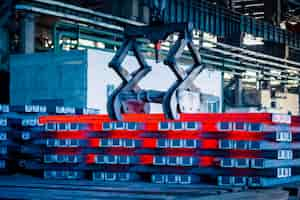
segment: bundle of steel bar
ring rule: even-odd
[[[237,186],[264,187],[288,183],[300,180],[300,135],[300,117],[292,117],[288,115],[264,113],[231,113],[181,114],[179,120],[168,120],[161,114],[125,114],[122,121],[111,120],[109,116],[97,114],[96,110],[79,109],[64,107],[52,107],[28,105],[24,106],[14,106],[0,105],[0,173],[24,172],[41,175],[49,179],[91,179],[97,181],[140,181],[164,184],[188,184],[206,182],[215,183],[220,185]]]
[[[95,114],[100,112],[95,109],[82,109],[70,107],[56,106],[27,105],[19,106],[0,105],[0,174],[14,173],[17,172],[26,172],[26,166],[29,161],[39,161],[43,158],[44,146],[43,134],[44,132],[44,125],[39,123],[39,117],[51,114],[53,115],[80,114]]]
[[[72,179],[89,178],[98,181],[145,181],[157,183],[177,184],[189,184],[210,181],[222,185],[241,186],[264,187],[292,182],[300,180],[299,172],[300,162],[298,158],[300,145],[297,134],[300,130],[298,118],[287,115],[263,113],[227,113],[223,114],[182,114],[179,120],[167,120],[162,114],[132,114],[124,115],[124,121],[113,121],[106,115],[40,116],[40,123],[44,124],[45,132],[43,136],[45,147],[43,155],[43,162],[35,162],[32,169],[44,169],[44,178]]]

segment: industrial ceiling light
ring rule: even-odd
[[[203,32],[203,47],[212,48],[216,47],[217,46],[213,43],[217,43],[217,37],[209,33]]]
[[[243,44],[246,45],[250,46],[255,45],[262,45],[264,44],[263,39],[264,38],[258,37],[254,37],[253,35],[246,33],[244,37],[243,38]]]

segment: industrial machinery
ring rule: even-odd
[[[167,118],[172,119],[178,118],[178,113],[187,112],[195,112],[199,111],[200,99],[200,94],[199,89],[193,83],[193,81],[205,67],[201,63],[201,59],[198,51],[194,46],[192,37],[193,26],[189,23],[176,23],[164,24],[162,17],[164,12],[166,0],[154,0],[149,2],[149,5],[151,13],[150,18],[150,24],[145,26],[138,26],[130,25],[126,26],[124,33],[125,37],[123,44],[116,53],[109,65],[120,77],[122,81],[121,85],[117,88],[109,98],[107,106],[108,113],[112,119],[122,120],[122,113],[149,113],[150,109],[149,103],[157,103],[162,104],[164,112]],[[165,92],[149,90],[148,91],[138,87],[138,83],[149,73],[151,72],[151,68],[146,61],[140,50],[140,45],[137,38],[146,39],[155,44],[156,60],[158,63],[159,57],[160,42],[164,40],[173,33],[178,33],[178,39],[171,48],[163,63],[168,66],[175,75],[177,79],[169,89]],[[129,73],[126,69],[122,67],[122,63],[131,49],[136,58],[140,67],[136,71]],[[181,55],[186,45],[191,55],[194,64],[187,69],[182,69],[176,61]]]
[[[89,179],[100,182],[137,182],[143,187],[142,182],[150,182],[158,184],[179,184],[183,185],[205,183],[216,183],[222,188],[240,187],[244,189],[248,187],[260,188],[296,182],[300,182],[300,118],[282,114],[260,113],[199,113],[201,101],[200,90],[193,82],[205,68],[199,53],[193,42],[193,26],[190,22],[166,23],[163,18],[167,0],[149,0],[150,16],[149,25],[126,24],[124,31],[124,41],[109,64],[123,82],[113,92],[108,99],[107,106],[108,115],[100,115],[97,111],[64,107],[50,107],[33,105],[15,106],[0,105],[0,173],[5,174],[13,169],[19,171],[42,176],[46,179],[66,179],[70,180]],[[152,70],[141,50],[141,40],[154,44],[156,63],[160,60],[160,43],[175,33],[178,37],[164,59],[164,63],[175,74],[176,80],[167,91],[147,90],[138,85]],[[132,54],[137,59],[138,69],[131,72],[122,65],[127,55]],[[177,61],[186,48],[194,63],[186,69],[180,66]],[[161,103],[164,114],[150,114],[150,103]],[[224,48],[229,46],[222,44]]]

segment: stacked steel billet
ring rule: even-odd
[[[77,115],[85,114],[98,113],[99,111],[92,109],[77,109],[70,107],[53,106],[48,107],[39,105],[28,105],[16,106],[0,105],[0,172],[7,172],[8,168],[12,172],[19,170],[18,172],[22,172],[40,174],[40,170],[35,169],[43,169],[43,161],[48,149],[44,148],[52,142],[44,139],[46,135],[44,125],[39,123],[39,116],[46,116],[50,114],[54,115],[79,114]],[[74,128],[70,125],[70,129]]]
[[[242,117],[242,116],[230,119],[222,118],[225,119],[218,123],[219,134],[223,134],[227,136],[222,139],[219,135],[218,147],[229,154],[218,158],[220,168],[226,169],[222,175],[218,177],[218,183],[221,185],[228,185],[260,187],[266,187],[290,182],[300,180],[300,178],[297,167],[300,167],[300,160],[297,155],[300,147],[300,143],[296,140],[292,138],[291,125],[291,118],[287,115],[272,115],[272,117],[249,119],[246,116]]]
[[[45,151],[43,156],[44,176],[46,178],[53,179],[51,178],[60,179],[77,179],[84,178],[85,162],[85,152],[87,145],[87,138],[86,125],[79,123],[69,123],[50,123],[46,124],[45,129],[46,133],[44,138],[45,142]]]
[[[9,137],[8,131],[9,133],[9,128],[7,127],[8,121],[6,116],[4,115],[9,112],[9,106],[7,105],[0,105],[0,174],[8,172],[8,169],[10,169],[11,161],[9,158],[9,148],[11,145],[11,140],[9,140],[8,135]]]
[[[33,174],[37,173],[33,170],[30,171],[31,167],[25,167],[33,163],[31,162],[39,161],[41,158],[43,150],[42,147],[42,141],[43,129],[44,131],[43,125],[39,123],[39,116],[43,116],[48,115],[46,106],[36,105],[24,105],[22,106],[10,106],[11,111],[12,112],[8,113],[9,126],[11,129],[10,135],[15,145],[13,152],[13,156],[18,166],[19,173],[20,172]]]
[[[47,123],[46,125],[38,123],[39,127],[31,129],[30,133],[32,136],[28,138],[22,149],[22,167],[28,172],[33,172],[37,175],[42,174],[45,178],[52,179],[50,178],[61,179],[78,179],[84,177],[82,172],[85,168],[85,156],[84,152],[88,136],[86,134],[86,130],[87,126],[81,123],[73,123],[65,122],[63,123]],[[84,115],[98,113],[99,111],[92,109],[77,109],[70,107],[47,107],[47,113],[54,113],[61,117],[67,114],[70,114],[74,116],[82,114]]]
[[[280,115],[264,113],[255,113],[227,114],[182,114],[180,120],[175,121],[167,120],[161,114],[135,114],[125,115],[123,121],[112,121],[105,115],[49,116],[41,117],[40,122],[46,125],[47,129],[56,131],[51,135],[51,145],[63,143],[63,146],[71,143],[71,139],[80,138],[79,143],[82,148],[78,151],[74,148],[55,148],[59,154],[66,153],[80,156],[75,160],[82,164],[72,165],[72,169],[81,174],[75,177],[80,179],[84,174],[89,175],[95,180],[102,181],[150,181],[156,183],[185,184],[196,183],[209,180],[216,180],[219,185],[265,187],[300,180],[300,161],[299,157],[300,147],[300,142],[298,142],[297,131],[300,131],[300,123],[295,119],[291,125],[291,117],[287,115]],[[58,157],[58,155],[47,155],[46,162],[52,159],[68,161],[69,157]],[[55,167],[68,171],[67,165],[61,162]],[[75,134],[78,127],[80,131],[80,135]],[[76,130],[72,130],[71,126],[76,126]],[[52,173],[51,177],[55,177]]]

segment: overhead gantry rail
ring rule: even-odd
[[[238,33],[248,33],[256,37],[261,37],[264,41],[268,41],[282,44],[286,44],[290,47],[296,48],[300,48],[300,39],[299,35],[282,29],[279,27],[263,21],[257,20],[249,16],[239,14],[232,11],[232,10],[217,6],[208,2],[207,0],[200,0],[196,1],[192,0],[167,0],[166,9],[164,15],[164,21],[170,23],[175,22],[179,23],[189,21],[193,23],[194,27],[198,30],[207,32],[220,37],[229,37]]]
[[[181,7],[177,7],[177,12],[174,11],[176,4],[172,3],[167,5],[167,11],[164,15],[164,20],[177,21],[189,19],[197,23],[196,28],[202,31],[213,33],[220,36],[224,36],[239,30],[249,32],[254,32],[254,36],[264,35],[268,41],[278,41],[285,42],[284,38],[278,37],[284,33],[294,37],[285,37],[290,45],[299,43],[300,39],[296,39],[296,34],[292,34],[266,23],[260,22],[245,16],[241,16],[228,10],[200,1],[196,8],[193,4],[188,4],[193,1],[182,1]],[[203,63],[217,67],[223,70],[235,72],[251,71],[266,76],[284,80],[299,80],[300,63],[293,61],[259,53],[252,51],[218,42],[215,42],[213,47],[197,46],[201,51]],[[114,42],[112,37],[104,38],[105,34],[114,35],[115,40],[121,41],[123,36],[124,26],[127,24],[141,26],[145,24],[122,18],[67,4],[51,0],[21,0],[16,6],[16,10],[46,15],[55,16],[82,24],[88,24],[102,29],[101,38],[98,37],[99,40],[103,40],[104,43]],[[74,34],[65,32],[61,33],[56,31],[60,38],[63,34],[73,37]],[[249,19],[251,24],[243,23],[243,19]],[[185,53],[182,58],[190,59],[189,55]],[[85,28],[89,30],[89,34],[94,34],[92,29]],[[253,25],[256,23],[263,23],[259,26]],[[187,12],[188,6],[193,11]],[[149,47],[146,51],[152,51]],[[263,29],[268,26],[270,29]],[[200,12],[203,8],[205,12]],[[80,35],[84,36],[83,31]],[[179,2],[180,0],[174,2]]]
[[[300,38],[298,34],[289,32],[271,24],[263,21],[257,20],[251,17],[242,15],[235,13],[228,9],[214,5],[204,0],[195,1],[193,0],[167,0],[166,8],[163,17],[165,22],[172,23],[192,22],[195,29],[213,34],[220,37],[229,37],[237,33],[248,33],[256,37],[261,37],[264,41],[268,41],[282,44],[286,44],[290,47],[296,48],[300,48]],[[16,7],[17,10],[24,10],[53,15],[96,25],[104,25],[102,20],[114,22],[108,27],[115,28],[112,24],[124,25],[125,24],[144,25],[141,23],[91,10],[51,0],[20,0]]]

